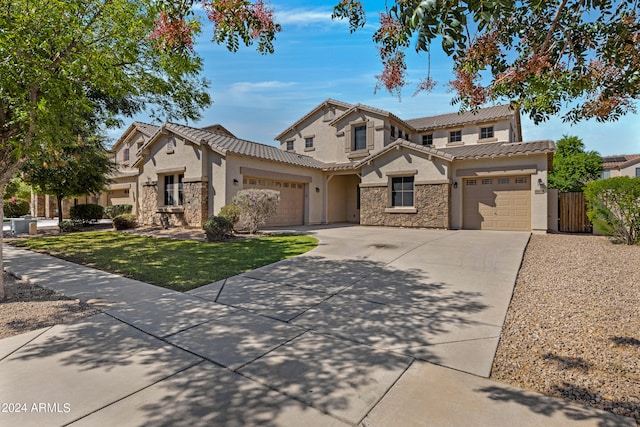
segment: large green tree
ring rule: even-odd
[[[146,110],[155,118],[185,120],[198,118],[202,107],[210,103],[206,81],[200,77],[202,62],[194,50],[192,42],[201,29],[192,7],[196,2],[187,0],[0,0],[0,192],[28,158],[43,151],[52,150],[63,141],[74,140],[77,129],[119,124],[119,119]],[[271,10],[259,1],[254,3],[240,0],[211,1],[203,0],[201,4],[215,25],[214,41],[226,43],[231,50],[236,50],[241,41],[248,46],[257,40],[257,49],[266,54],[273,50],[272,43],[279,28],[273,21]],[[2,277],[0,273],[0,300],[5,297]],[[2,268],[2,239],[0,234],[0,272]],[[0,197],[0,217],[3,213],[3,203]]]
[[[31,156],[24,164],[22,168],[24,178],[38,192],[56,196],[59,222],[63,221],[62,201],[66,198],[101,193],[109,182],[109,173],[115,170],[116,164],[105,148],[101,138],[95,137],[79,138],[77,142],[62,144],[54,150],[48,150],[44,149],[36,155]]]
[[[581,139],[576,136],[568,136],[566,135],[556,142],[556,150],[553,161],[553,168],[548,177],[548,187],[557,189],[562,192],[570,192],[583,191],[584,187],[591,181],[599,179],[602,172],[602,159],[596,151],[585,151],[585,146]]]
[[[380,14],[380,26],[374,36],[384,68],[378,77],[380,84],[391,92],[398,92],[406,83],[405,50],[413,44],[417,51],[429,52],[438,45],[453,58],[455,77],[450,83],[461,108],[475,108],[489,101],[501,99],[510,100],[537,123],[568,109],[562,118],[574,122],[584,119],[613,120],[629,111],[633,111],[640,96],[640,5],[638,0],[397,0],[388,3],[389,8]],[[334,10],[334,18],[348,19],[352,31],[364,26],[366,19],[362,0],[341,0]],[[417,89],[430,89],[435,84],[428,73]]]

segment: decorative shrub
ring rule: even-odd
[[[226,205],[221,208],[218,216],[228,219],[234,226],[239,220],[240,216],[240,210],[238,206],[231,204],[230,205]]]
[[[279,191],[258,189],[249,189],[239,191],[233,200],[233,204],[237,206],[240,210],[239,225],[241,229],[245,229],[251,233],[257,232],[259,228],[265,224],[271,216],[275,215],[280,198]]]
[[[211,242],[226,240],[232,236],[233,225],[230,220],[224,217],[220,216],[212,216],[207,219],[203,225],[208,241]]]
[[[585,197],[590,205],[587,214],[592,223],[603,233],[607,234],[630,245],[636,243],[640,243],[640,178],[632,178],[624,176],[594,181],[587,184],[584,191]]]
[[[121,230],[135,228],[137,224],[137,219],[135,215],[129,214],[123,214],[118,216],[117,216],[112,219],[113,225],[116,230]]]
[[[132,205],[126,204],[120,204],[116,205],[108,206],[104,208],[104,214],[107,218],[112,219],[120,215],[125,214],[132,214]]]
[[[4,200],[4,216],[7,218],[18,218],[22,216],[26,215],[30,213],[30,205],[28,201],[14,197]]]
[[[83,222],[80,220],[67,220],[60,222],[58,225],[61,232],[74,232],[79,231],[81,230],[83,226]]]
[[[102,206],[94,204],[82,204],[70,207],[70,219],[75,220],[80,220],[84,224],[94,223],[103,217],[104,212],[104,208]]]

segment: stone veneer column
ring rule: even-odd
[[[141,193],[139,196],[139,202],[138,223],[146,225],[150,225],[154,224],[154,219],[156,219],[155,223],[159,222],[159,218],[155,218],[158,206],[158,188],[156,183],[150,184],[143,184]]]
[[[184,209],[184,219],[187,225],[191,227],[202,227],[207,218],[208,208],[207,182],[199,181],[197,182],[187,182],[183,183]]]
[[[360,223],[364,225],[436,228],[449,228],[449,184],[415,184],[414,189],[414,206],[418,212],[414,213],[392,213],[386,212],[388,205],[388,186],[361,188],[361,200]]]

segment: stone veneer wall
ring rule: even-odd
[[[202,227],[207,218],[208,208],[207,182],[187,182],[183,183],[184,207],[184,219],[187,225],[191,227]]]
[[[140,211],[138,215],[139,224],[161,226],[176,226],[201,227],[206,219],[208,202],[206,182],[185,182],[183,185],[184,206],[158,208],[158,188],[157,184],[143,184],[142,191],[140,197]]]
[[[414,207],[418,209],[416,213],[389,213],[384,211],[388,208],[389,195],[387,186],[361,188],[361,200],[360,223],[364,225],[411,227],[440,228],[449,228],[449,184],[415,184],[414,189]]]

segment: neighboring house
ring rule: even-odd
[[[603,163],[603,167],[602,178],[607,178],[621,176],[640,177],[640,154],[633,154],[631,155],[624,155],[608,156],[602,157]]]
[[[140,123],[133,123],[111,149],[121,167],[114,179],[108,202],[126,200],[113,195],[125,188],[141,224],[169,223],[197,227],[231,201],[239,189],[266,188],[281,191],[280,207],[269,225],[290,225],[346,222],[385,226],[547,231],[547,174],[555,147],[552,141],[521,142],[520,114],[504,104],[475,111],[404,120],[386,111],[359,104],[353,105],[329,99],[314,108],[275,138],[281,144],[279,148],[238,139],[219,125],[201,129],[170,123],[158,127]]]

